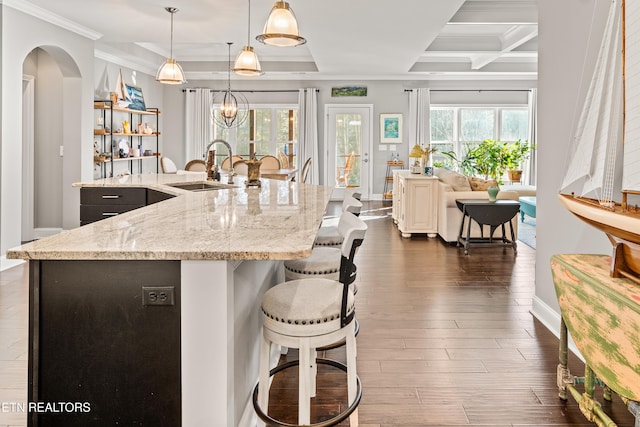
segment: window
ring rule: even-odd
[[[525,109],[503,109],[501,112],[501,128],[500,132],[501,136],[500,140],[507,141],[527,140],[528,124],[528,111]]]
[[[293,143],[293,150],[295,154],[298,135],[298,105],[250,105],[251,109],[246,121],[236,128],[229,129],[219,126],[215,121],[211,120],[211,132],[214,137],[226,140],[233,148],[235,154],[248,158],[249,154],[249,143],[254,141],[255,151],[258,158],[268,154],[276,156],[279,150],[288,155],[289,143]],[[215,153],[220,161],[227,156],[227,152]],[[213,114],[219,114],[217,107]]]
[[[460,118],[459,122],[460,132],[459,140],[466,142],[480,142],[487,139],[495,139],[495,119],[496,115],[494,109],[474,108],[462,108],[459,112]]]
[[[455,153],[458,159],[463,158],[468,149],[487,139],[493,139],[503,141],[515,141],[520,140],[524,141],[528,139],[528,107],[498,106],[484,106],[478,107],[456,106],[432,106],[430,110],[431,136],[431,145],[438,150],[432,155],[432,161],[436,164],[443,164],[451,167],[450,159],[441,153],[450,151]]]

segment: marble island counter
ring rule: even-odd
[[[201,191],[191,191],[171,186],[175,184],[203,181],[201,174],[163,174],[157,175],[147,174],[104,179],[75,186],[87,188],[98,187],[105,188],[120,187],[152,189],[175,197],[119,215],[12,249],[7,252],[7,258],[38,259],[82,259],[195,260],[199,259],[222,260],[251,260],[266,259],[281,260],[306,257],[310,254],[315,235],[323,217],[330,193],[330,187],[300,184],[295,182],[263,179],[261,188],[244,186],[244,177],[236,176],[235,188]]]
[[[93,203],[105,203],[129,193],[141,194],[145,202],[134,206],[132,210],[9,250],[7,257],[29,259],[29,325],[28,402],[86,402],[92,409],[86,413],[28,413],[28,426],[101,427],[107,425],[149,425],[157,427],[254,426],[257,421],[251,402],[251,394],[258,377],[258,352],[261,335],[260,298],[271,286],[284,280],[283,260],[309,256],[330,196],[330,187],[263,179],[261,188],[246,188],[242,177],[236,177],[235,187],[193,192],[180,188],[180,184],[198,184],[202,175],[135,175],[76,184],[84,195],[92,194]],[[277,361],[279,349],[272,348],[273,362]]]

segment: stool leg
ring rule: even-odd
[[[313,347],[310,351],[310,397],[312,398],[316,396],[316,389],[317,365],[316,361],[317,357],[317,351]]]
[[[348,402],[350,406],[355,401],[357,390],[356,348],[355,327],[355,321],[352,321],[347,327],[348,329],[346,339],[347,376],[348,386]],[[350,416],[350,427],[358,426],[359,423],[358,418],[358,408]]]
[[[270,352],[271,342],[265,337],[264,332],[262,335],[260,348],[259,377],[258,404],[264,413],[268,413],[268,409],[270,377],[269,373],[270,371]],[[264,423],[259,419],[259,426],[264,426]]]
[[[310,361],[311,351],[308,338],[303,338],[300,340],[299,355],[299,396],[298,423],[301,425],[310,425],[310,388],[311,384],[310,379],[311,374]]]

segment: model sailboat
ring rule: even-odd
[[[577,195],[560,194],[559,199],[568,210],[586,222],[606,233],[614,246],[611,276],[616,277],[626,277],[640,282],[640,209],[629,200],[640,193],[640,2],[626,2],[622,0],[613,0],[593,76],[576,130],[570,155],[570,161],[562,186],[563,190],[576,189]],[[614,201],[615,196],[621,196],[621,203]]]

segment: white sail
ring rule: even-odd
[[[575,131],[570,160],[562,186],[563,190],[578,181],[582,182],[582,195],[593,193],[600,199],[610,200],[612,191],[615,151],[620,142],[620,130],[622,110],[621,26],[620,0],[614,0],[609,13],[602,42],[592,78],[578,124]]]
[[[126,100],[130,101],[130,98],[125,88],[125,84],[123,79],[122,76],[122,72],[120,68],[120,70],[117,78],[115,91],[117,95],[118,100]]]
[[[640,1],[627,1],[625,5],[626,12],[625,27],[626,42],[625,47],[625,69],[626,105],[626,116],[624,150],[624,163],[622,189],[628,191],[640,191],[640,30]]]

